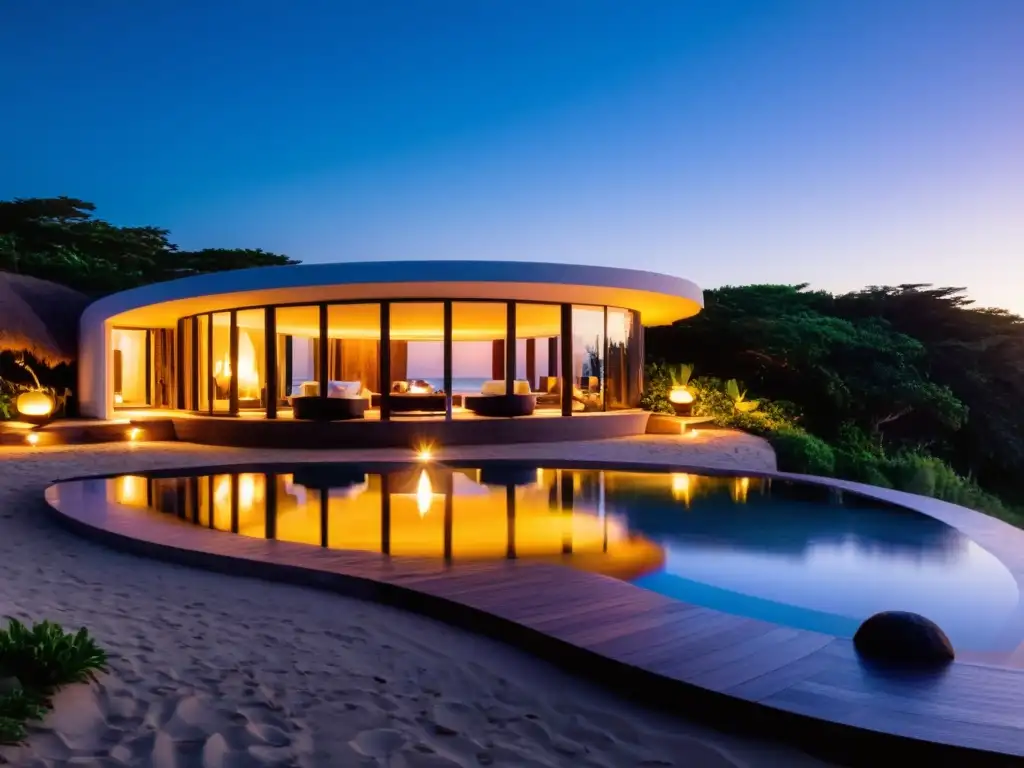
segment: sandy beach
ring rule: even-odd
[[[318,591],[220,575],[128,556],[81,539],[54,524],[43,508],[42,491],[53,480],[74,475],[262,459],[345,458],[345,453],[219,449],[177,444],[40,449],[0,448],[0,612],[25,620],[53,619],[68,627],[87,626],[111,655],[110,670],[93,683],[62,690],[49,719],[32,727],[27,745],[0,748],[0,757],[17,766],[155,766],[165,768],[264,766],[367,766],[429,768],[448,766],[788,766],[824,765],[790,747],[719,732],[667,714],[647,711],[510,647],[411,614]],[[731,468],[770,469],[775,463],[769,447],[751,437],[712,432],[696,440],[644,438],[573,445],[573,457],[666,461]],[[472,449],[473,456],[565,456],[566,445]],[[407,458],[409,452],[381,451],[374,455]]]

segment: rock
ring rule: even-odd
[[[942,667],[954,661],[954,651],[945,633],[935,623],[920,615],[908,612],[891,611],[875,614],[863,622],[854,636],[854,644],[858,653],[863,657],[874,661],[921,667]]]

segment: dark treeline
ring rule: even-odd
[[[740,379],[754,396],[778,405],[794,425],[827,443],[837,453],[837,474],[842,474],[842,460],[856,465],[859,457],[914,453],[939,459],[967,479],[1015,504],[1023,500],[1024,446],[1024,319],[1005,311],[975,307],[961,288],[935,288],[923,284],[870,288],[842,295],[807,290],[805,286],[761,285],[722,288],[705,292],[706,309],[695,318],[647,331],[647,349],[650,359],[695,364],[695,376]]]
[[[94,216],[95,207],[92,203],[69,197],[20,199],[0,202],[0,270],[41,278],[66,285],[92,296],[98,296],[154,282],[222,270],[298,263],[285,256],[256,249],[232,249],[214,248],[191,251],[180,250],[169,238],[168,230],[152,226],[130,227],[114,225]]]

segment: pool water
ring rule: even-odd
[[[430,464],[397,466],[307,465],[248,472],[181,477],[125,476],[102,480],[108,500],[176,516],[189,523],[239,534],[334,548],[384,552],[394,556],[438,557],[458,561],[485,558],[535,558],[595,571],[686,602],[795,627],[850,637],[863,619],[881,610],[909,610],[936,620],[958,649],[997,650],[1013,647],[1024,633],[1018,617],[1019,592],[1015,579],[996,557],[956,530],[923,514],[810,485],[755,478],[722,478],[688,474],[548,468],[501,464],[470,466]]]

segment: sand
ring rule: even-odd
[[[92,683],[72,686],[57,694],[54,713],[33,727],[26,745],[0,748],[0,758],[21,766],[155,766],[162,768],[261,766],[376,766],[430,768],[445,766],[801,766],[823,765],[790,747],[722,733],[667,714],[647,711],[508,646],[411,614],[318,591],[220,575],[129,556],[80,539],[54,523],[41,505],[42,490],[53,479],[82,474],[258,459],[345,458],[343,453],[217,449],[175,444],[38,449],[0,448],[0,613],[26,620],[54,619],[67,627],[87,626],[112,656],[109,670]],[[673,438],[603,441],[559,447],[472,449],[472,455],[512,455],[533,450],[541,455],[666,461],[686,450],[685,464],[693,464],[702,440],[708,464],[733,466],[741,459],[773,464],[769,449],[750,438],[725,434],[688,442]],[[381,451],[379,457],[408,456],[408,452]]]

